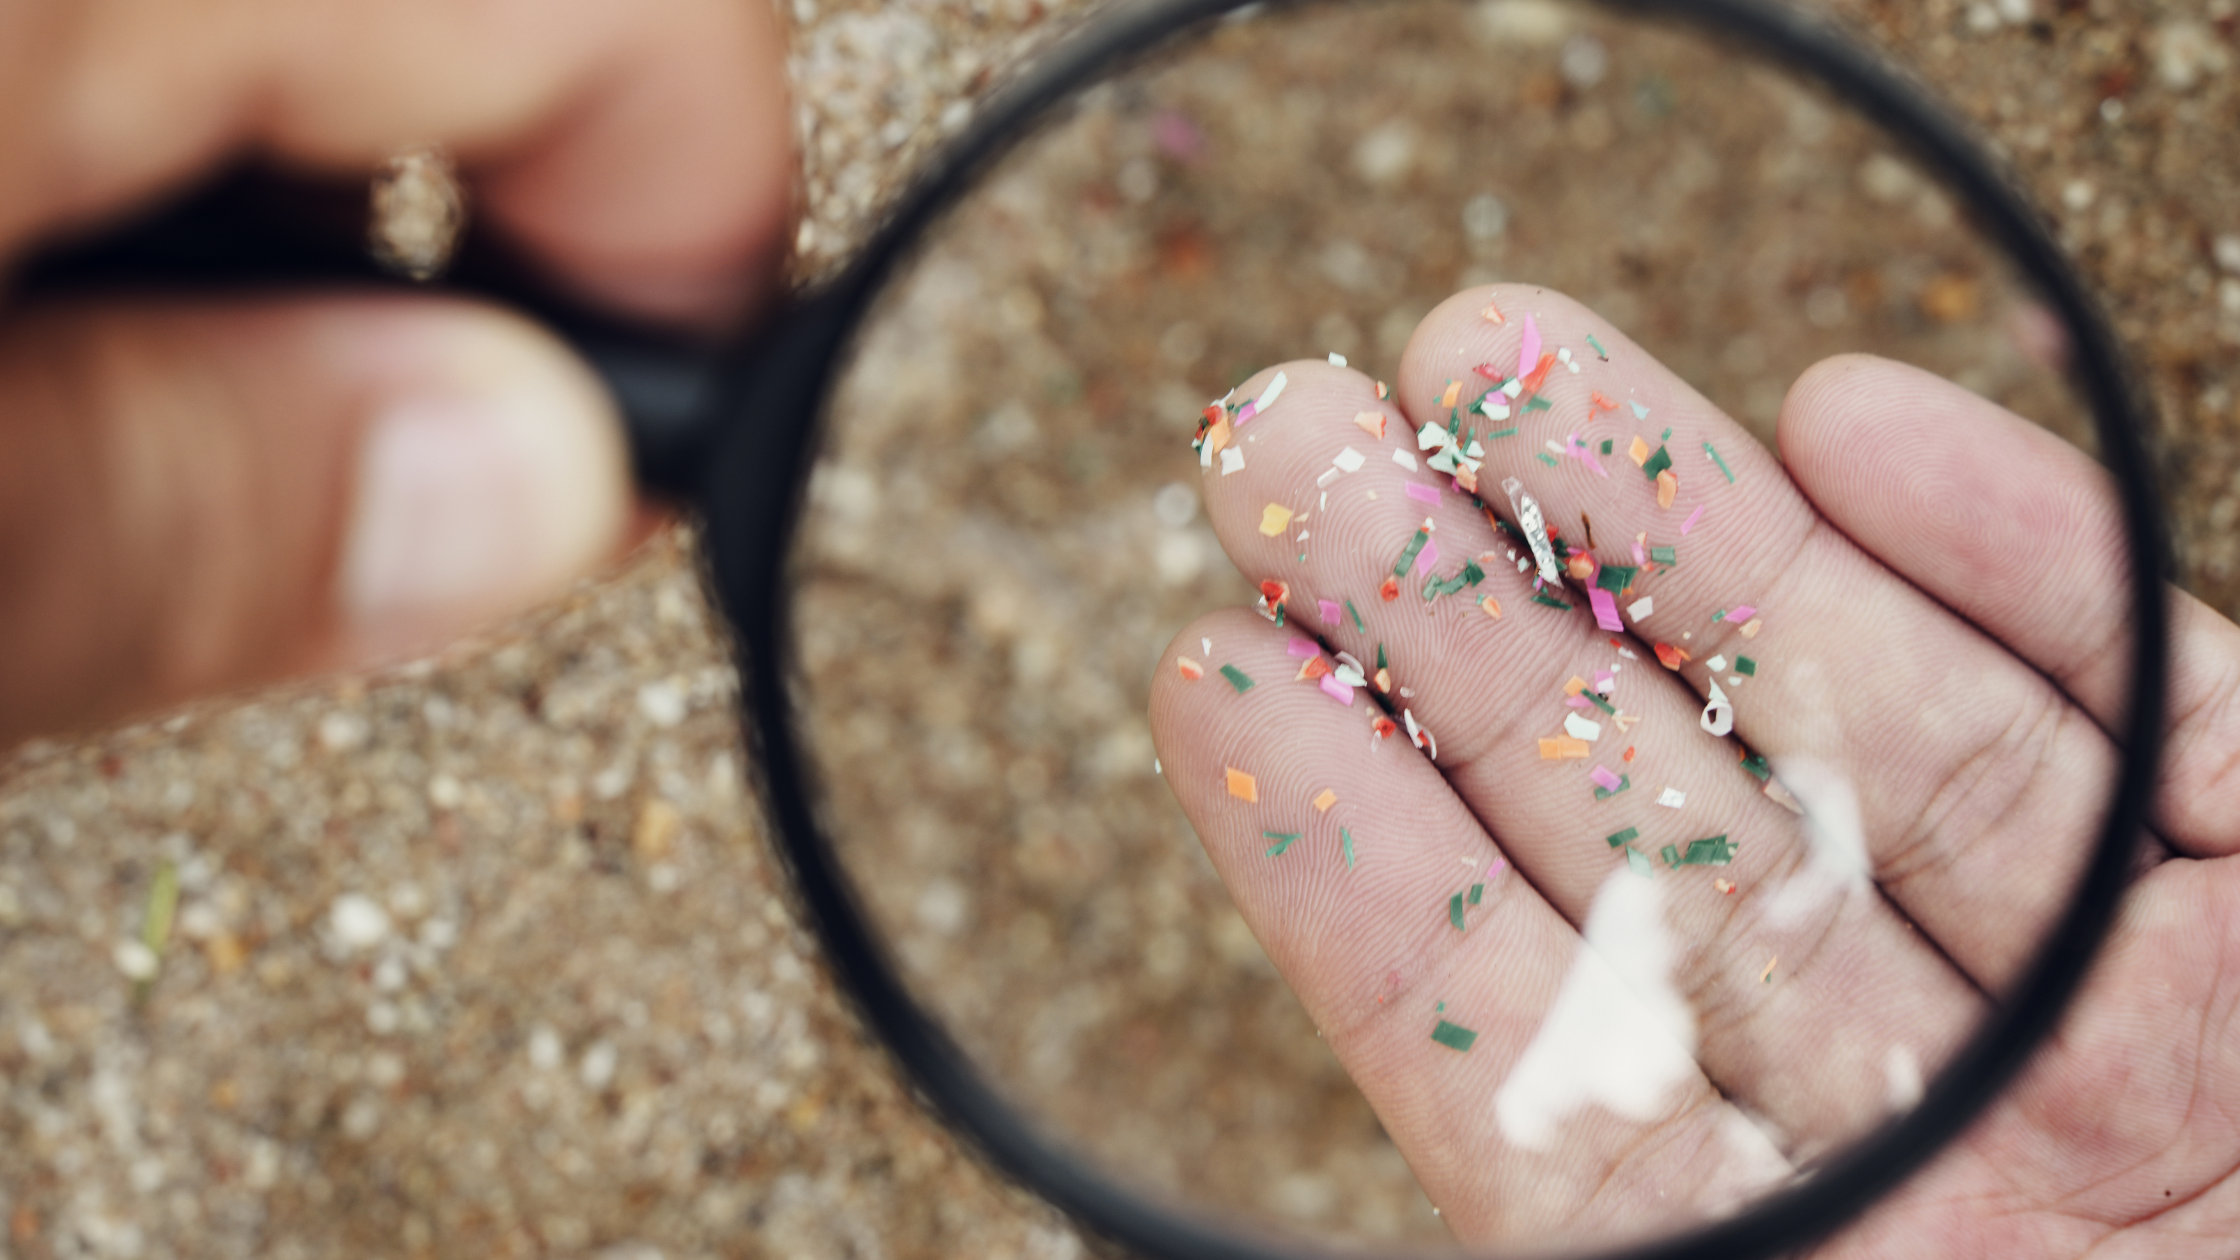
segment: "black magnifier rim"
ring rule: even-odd
[[[1039,1129],[999,1094],[900,980],[816,819],[814,770],[798,740],[788,558],[827,394],[854,327],[922,234],[1055,104],[1173,36],[1246,5],[1239,0],[1165,0],[1118,13],[1053,49],[989,103],[841,278],[795,312],[776,342],[737,369],[725,392],[736,423],[710,459],[705,498],[714,582],[741,640],[749,719],[765,800],[798,893],[841,985],[923,1097],[997,1167],[1093,1231],[1147,1254],[1195,1260],[1268,1260],[1306,1254],[1349,1255],[1306,1240],[1275,1245],[1124,1189]],[[2167,556],[2145,442],[2150,416],[2106,320],[2026,199],[1952,119],[1862,48],[1816,18],[1760,0],[1600,0],[1606,9],[1677,22],[1752,45],[1769,60],[1819,84],[1879,124],[1946,184],[2061,318],[2073,341],[2073,381],[2093,409],[2103,460],[2118,485],[2133,583],[2129,610],[2135,632],[2129,710],[2114,736],[2121,750],[2121,774],[2079,892],[2010,996],[1926,1091],[1920,1105],[1806,1180],[1729,1219],[1607,1255],[1633,1260],[1739,1260],[1804,1247],[1851,1219],[1955,1138],[2012,1079],[2047,1035],[2084,977],[2124,892],[2135,840],[2145,831],[2164,715]],[[1270,0],[1266,7],[1298,7],[1323,0]]]

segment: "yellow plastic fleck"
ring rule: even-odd
[[[1257,803],[1257,784],[1254,776],[1234,768],[1226,768],[1226,784],[1228,793],[1232,796],[1248,802]]]
[[[1627,453],[1638,467],[1645,464],[1651,452],[1644,439],[1637,434],[1633,438]]]
[[[1291,509],[1275,503],[1269,503],[1264,508],[1259,530],[1264,536],[1273,537],[1283,534],[1294,514]]]
[[[1659,508],[1671,508],[1677,492],[1677,479],[1670,469],[1658,472],[1656,482]]]
[[[1312,802],[1318,812],[1326,812],[1337,802],[1337,795],[1333,789],[1325,788]]]

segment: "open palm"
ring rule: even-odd
[[[1467,1241],[1613,1237],[1722,1207],[1855,1137],[1917,1091],[2030,957],[2075,885],[2113,775],[2124,677],[2128,578],[2110,490],[2095,464],[2041,431],[1942,380],[1881,360],[1835,359],[1806,373],[1783,406],[1780,461],[1618,332],[1559,294],[1507,285],[1457,294],[1418,327],[1391,394],[1344,366],[1294,362],[1247,380],[1205,434],[1205,500],[1226,551],[1283,621],[1230,609],[1188,627],[1162,659],[1151,716],[1168,777],[1240,908],[1457,1232]],[[2239,745],[2240,629],[2174,594],[2173,721],[2155,823],[2108,951],[2057,1038],[1983,1123],[1827,1251],[1830,1256],[2240,1256],[2240,824],[2231,765]],[[1596,1038],[1551,1047],[1546,1031],[1603,1007],[1636,1009],[1599,1040],[1625,1042],[1627,1071],[1595,1074]],[[1808,844],[1788,788],[1812,807]],[[1644,994],[1641,960],[1667,984]]]

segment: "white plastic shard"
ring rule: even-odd
[[[1523,490],[1522,483],[1514,477],[1503,480],[1502,487],[1517,515],[1517,523],[1531,552],[1540,578],[1551,588],[1561,587],[1563,580],[1546,533],[1544,517],[1537,501]]]
[[[1684,806],[1686,798],[1686,794],[1678,789],[1667,787],[1662,790],[1655,804],[1664,807],[1678,809]]]
[[[1241,449],[1234,445],[1223,449],[1220,454],[1222,476],[1226,476],[1243,469],[1244,461]]]
[[[1581,713],[1574,712],[1566,715],[1564,725],[1566,733],[1572,737],[1587,742],[1597,742],[1602,732],[1602,724],[1588,719]]]
[[[1271,409],[1284,391],[1288,382],[1287,374],[1279,371],[1255,404],[1256,415],[1264,415]]]
[[[1416,471],[1419,466],[1414,455],[1404,449],[1396,448],[1392,452],[1393,462],[1401,465],[1412,471]]]
[[[1348,361],[1345,355],[1333,351],[1328,353],[1327,360],[1330,365],[1342,368],[1348,366]]]
[[[1715,736],[1724,737],[1732,732],[1734,720],[1733,705],[1716,681],[1711,681],[1708,699],[1699,718],[1699,724],[1704,731]]]
[[[1629,605],[1627,610],[1634,622],[1638,623],[1652,615],[1654,610],[1653,596],[1645,596]]]
[[[1427,422],[1417,431],[1418,450],[1427,450],[1439,448],[1447,444],[1448,434],[1444,428],[1432,422]]]
[[[1333,465],[1348,474],[1358,471],[1365,464],[1366,458],[1363,454],[1349,445],[1343,448],[1333,459]]]

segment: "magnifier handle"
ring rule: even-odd
[[[603,315],[558,295],[526,264],[468,226],[451,265],[439,279],[419,284],[380,265],[366,243],[366,185],[315,184],[245,168],[108,232],[56,244],[26,260],[7,287],[11,306],[31,298],[118,292],[242,293],[318,287],[407,289],[480,296],[519,310],[566,340],[607,384],[624,418],[636,479],[647,491],[677,499],[696,498],[713,431],[720,344]]]

